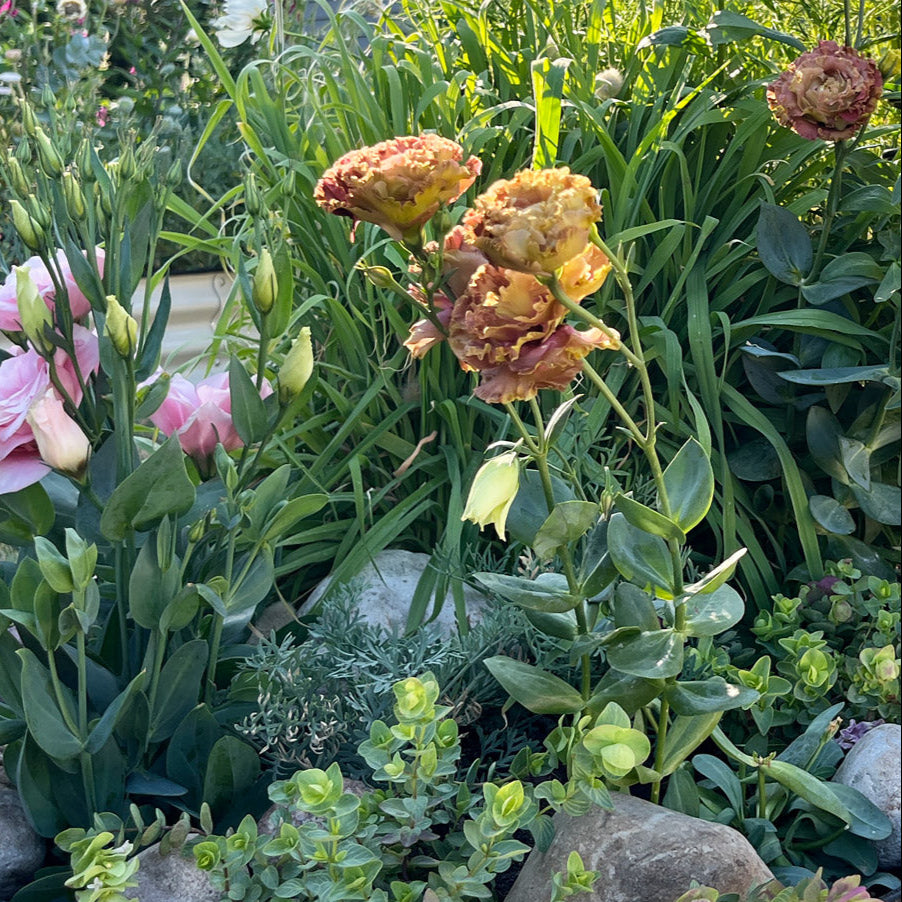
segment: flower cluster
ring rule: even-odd
[[[767,101],[780,124],[794,130],[804,138],[837,141],[850,138],[863,127],[874,110],[883,88],[883,78],[876,64],[849,47],[839,47],[834,41],[821,41],[816,49],[800,55],[767,89]]]
[[[564,389],[581,370],[584,358],[595,348],[618,348],[619,338],[614,330],[594,328],[582,332],[563,322],[568,311],[548,286],[551,279],[576,304],[602,286],[611,267],[606,255],[589,240],[595,223],[602,217],[596,193],[588,179],[560,168],[519,172],[511,180],[499,180],[475,200],[461,222],[444,237],[440,256],[438,244],[426,247],[442,259],[439,285],[415,286],[410,293],[429,313],[412,327],[405,345],[414,357],[422,357],[431,348],[445,339],[464,370],[481,374],[475,395],[491,404],[530,399],[542,388]],[[400,138],[345,155],[326,172],[315,191],[316,200],[325,210],[378,224],[395,238],[420,248],[422,227],[444,203],[453,201],[472,184],[481,167],[474,157],[462,166],[463,152],[458,145],[433,135]]]
[[[38,481],[53,468],[77,477],[83,473],[90,451],[90,441],[70,414],[82,402],[84,379],[99,369],[99,349],[96,334],[76,322],[72,328],[74,355],[70,356],[61,348],[30,346],[26,348],[16,346],[0,366],[0,494],[17,491]],[[53,275],[39,258],[33,257],[11,274],[0,287],[0,330],[19,333],[23,329],[22,294],[33,295],[47,315],[54,309],[58,282],[65,286],[72,315],[79,320],[89,312],[91,306],[76,284],[61,250],[56,258],[58,272]]]

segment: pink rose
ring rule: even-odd
[[[0,288],[0,330],[19,331],[21,327],[16,297],[16,278],[14,270],[8,276]],[[91,311],[90,303],[75,281],[63,251],[58,249],[56,257],[69,300],[70,308],[74,319],[82,319]],[[21,265],[28,269],[40,295],[51,310],[55,308],[56,289],[48,269],[39,257],[33,256]],[[101,248],[96,248],[96,254],[98,265],[102,275],[105,255]]]
[[[54,390],[50,388],[32,403],[27,414],[27,420],[33,433],[41,459],[50,466],[67,474],[78,477],[83,475],[91,449],[90,442],[75,421],[67,415],[62,402]]]
[[[882,93],[883,78],[876,64],[849,47],[840,48],[834,41],[821,41],[815,50],[800,55],[767,89],[768,104],[781,125],[791,128],[804,138],[836,141],[850,138],[863,127],[874,110]]]
[[[212,376],[195,384],[178,374],[172,376],[167,397],[150,418],[152,423],[166,435],[177,434],[182,449],[195,460],[201,470],[206,472],[217,443],[221,443],[227,451],[240,447],[242,442],[234,426],[231,415],[231,400],[228,375],[224,373]],[[262,398],[272,394],[272,387],[264,380],[261,392]]]

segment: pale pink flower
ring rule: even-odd
[[[67,474],[78,477],[83,475],[91,449],[90,442],[76,422],[66,414],[63,403],[53,389],[49,388],[31,404],[27,413],[27,421],[33,433],[41,459],[50,466]]]
[[[77,284],[66,259],[64,251],[58,249],[56,257],[71,309],[73,318],[79,321],[91,311],[90,303]],[[16,297],[17,279],[13,270],[0,287],[0,330],[19,331],[21,327]],[[39,256],[34,256],[23,262],[22,267],[28,269],[31,277],[44,301],[51,310],[55,310],[56,289],[48,269]],[[98,265],[102,275],[105,255],[101,248],[96,248],[96,253]]]

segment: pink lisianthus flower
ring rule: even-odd
[[[166,435],[177,434],[181,447],[197,464],[200,471],[205,474],[210,470],[210,463],[217,444],[221,443],[228,452],[243,445],[233,422],[231,414],[231,398],[228,375],[223,373],[206,378],[195,385],[180,374],[172,375],[167,397],[150,418],[152,423]],[[268,397],[274,391],[268,381],[264,380],[261,390],[261,397]]]
[[[13,270],[0,287],[0,330],[11,331],[21,331],[16,289],[17,283],[15,272]],[[57,250],[56,258],[66,290],[73,318],[77,320],[84,318],[91,310],[90,302],[78,286],[72,273],[63,250]],[[33,256],[24,262],[21,266],[28,269],[31,277],[44,301],[51,310],[55,309],[56,288],[47,267],[39,256]],[[95,254],[102,275],[105,255],[101,248],[97,248]]]
[[[49,388],[31,404],[27,413],[27,421],[32,430],[40,457],[46,464],[71,476],[80,477],[84,474],[91,448],[90,442],[76,422],[65,412],[63,402],[52,388]]]

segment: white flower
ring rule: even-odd
[[[217,31],[217,37],[221,45],[228,48],[238,46],[250,37],[255,44],[264,34],[268,26],[268,0],[227,0],[224,14],[212,24]]]

